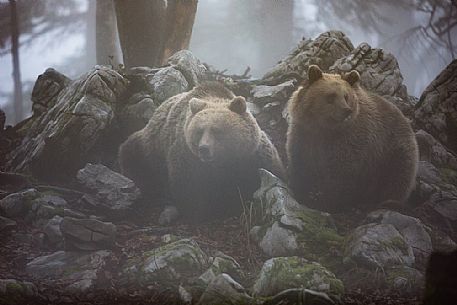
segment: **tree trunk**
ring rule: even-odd
[[[166,3],[162,0],[136,0],[133,5],[131,1],[119,0],[115,0],[115,6],[120,43],[122,49],[124,64],[127,68],[137,66],[149,66],[151,67],[160,65],[161,61],[161,54],[163,43],[163,29],[166,11]]]
[[[122,49],[124,64],[127,68],[137,66],[148,66],[152,67],[162,65],[170,55],[179,50],[187,48],[189,44],[197,6],[197,0],[156,0],[152,1],[148,0],[136,0],[134,6],[131,1],[119,0],[115,0],[115,6],[120,43]]]
[[[88,7],[86,19],[86,30],[85,55],[86,63],[85,61],[86,66],[85,70],[93,68],[96,63],[96,1],[88,1]]]
[[[15,123],[20,122],[23,118],[23,106],[22,85],[20,72],[19,49],[19,37],[20,33],[18,25],[16,2],[15,0],[9,0],[11,11],[11,31],[12,45],[11,49],[13,64],[14,93],[14,101]]]
[[[162,58],[162,64],[172,55],[176,52],[183,49],[187,49],[189,45],[196,13],[198,0],[174,0],[168,1],[166,34]]]
[[[113,0],[96,0],[96,56],[97,64],[104,65],[111,65],[116,68],[121,62],[119,48],[119,39],[117,33],[116,18],[114,8]]]

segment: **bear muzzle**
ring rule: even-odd
[[[198,155],[199,159],[203,162],[209,162],[213,161],[213,155],[211,151],[210,146],[205,144],[200,144],[198,148]]]

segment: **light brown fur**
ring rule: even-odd
[[[182,214],[195,220],[213,217],[233,215],[241,210],[241,198],[248,199],[259,185],[258,168],[264,168],[280,176],[284,175],[282,164],[276,150],[264,132],[260,129],[252,115],[247,111],[244,98],[235,96],[221,85],[212,82],[195,88],[191,91],[171,98],[162,104],[155,113],[145,128],[133,134],[120,147],[119,159],[122,172],[135,181],[146,195],[152,197],[169,196]]]
[[[407,120],[397,107],[378,96],[367,92],[358,85],[359,74],[354,71],[344,76],[322,73],[317,66],[310,66],[309,83],[296,89],[289,102],[289,112],[291,120],[287,135],[288,174],[290,186],[298,201],[313,207],[330,211],[339,211],[355,206],[372,207],[388,200],[405,202],[414,186],[418,159],[418,152],[414,134]]]

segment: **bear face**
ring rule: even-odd
[[[295,115],[295,122],[312,122],[322,128],[333,129],[340,128],[351,123],[358,116],[359,107],[357,95],[359,75],[355,70],[343,76],[324,73],[315,65],[309,67],[308,76],[309,80],[307,88],[303,87],[302,90],[298,91],[298,95],[292,106],[292,111]]]
[[[225,101],[208,101],[196,98],[192,98],[189,102],[189,110],[191,114],[185,127],[185,138],[187,145],[190,150],[201,162],[210,163],[225,163],[231,160],[241,159],[254,153],[259,146],[260,130],[256,123],[251,113],[247,111],[245,98],[241,97],[235,97],[228,103]]]

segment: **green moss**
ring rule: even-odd
[[[8,294],[17,295],[22,295],[24,292],[24,288],[18,283],[10,283],[6,284],[6,289],[8,293]]]
[[[450,184],[457,185],[457,171],[453,169],[447,168],[440,168],[439,170],[442,176],[444,181]]]
[[[341,253],[344,245],[344,237],[340,235],[330,226],[328,218],[320,213],[321,212],[309,209],[304,212],[299,214],[299,218],[303,221],[304,225],[303,231],[298,234],[298,242],[301,248],[301,251],[304,257],[311,260],[316,261],[333,270],[333,267],[341,265],[341,257],[336,257],[334,253]]]
[[[313,287],[316,283],[316,277],[321,278],[323,283],[329,284],[329,290],[327,292],[332,295],[341,296],[344,292],[344,287],[342,282],[338,279],[332,273],[328,271],[322,266],[316,263],[311,263],[299,257],[288,257],[286,258],[278,258],[274,259],[272,266],[265,274],[266,278],[270,279],[271,283],[270,283],[272,291],[277,292],[290,288],[301,288],[315,289],[318,287]]]
[[[388,242],[384,242],[383,245],[385,248],[389,248],[398,249],[402,252],[403,255],[408,255],[408,247],[402,237],[398,236],[395,237],[394,237]]]

